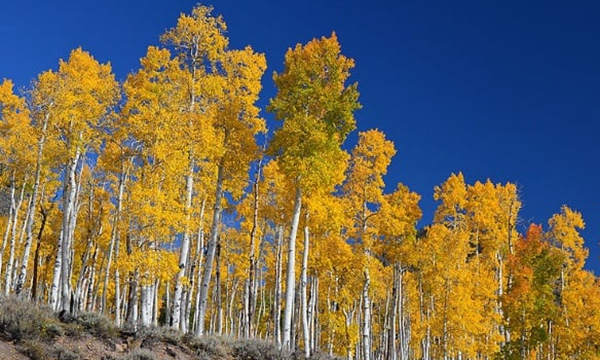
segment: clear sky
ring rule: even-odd
[[[358,130],[378,128],[394,141],[398,151],[386,179],[391,190],[401,181],[423,196],[421,204],[425,214],[420,226],[430,222],[436,203],[432,200],[433,187],[445,181],[452,172],[462,171],[469,183],[489,178],[495,183],[511,181],[519,185],[524,206],[521,215],[523,228],[530,222],[547,224],[547,219],[565,204],[583,213],[588,227],[583,232],[590,255],[587,267],[600,275],[600,143],[600,1],[391,1],[387,0],[212,1],[216,13],[225,16],[232,49],[248,45],[266,54],[269,68],[265,77],[261,105],[274,95],[271,73],[282,69],[284,54],[287,48],[336,31],[344,53],[356,60],[352,79],[358,81],[363,109],[357,112]],[[80,1],[7,0],[0,2],[0,78],[10,78],[19,86],[25,86],[42,71],[57,67],[59,58],[67,58],[72,49],[81,46],[102,62],[110,61],[118,78],[123,80],[130,71],[137,69],[148,45],[157,44],[159,35],[174,25],[180,12],[190,12],[197,2],[183,0],[161,1],[122,0]],[[348,147],[354,146],[355,134],[348,141]],[[271,114],[263,113],[274,128]]]

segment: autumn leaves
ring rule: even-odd
[[[466,183],[462,174],[455,174],[434,190],[439,205],[432,223],[417,229],[420,196],[401,184],[386,194],[384,177],[396,151],[393,143],[379,129],[360,132],[356,146],[348,153],[342,145],[356,126],[353,112],[359,108],[357,85],[348,82],[354,62],[343,55],[335,34],[287,50],[283,71],[272,78],[278,90],[266,109],[282,122],[265,148],[255,139],[268,131],[257,102],[266,65],[265,56],[250,49],[230,49],[224,20],[207,7],[198,6],[161,37],[162,45],[149,47],[138,68],[119,86],[108,64],[101,64],[79,48],[57,70],[42,73],[24,98],[16,95],[10,80],[0,84],[1,176],[11,200],[10,213],[0,219],[4,231],[0,256],[0,281],[5,294],[18,294],[53,306],[55,310],[98,311],[112,317],[118,325],[139,326],[164,325],[198,335],[213,333],[273,339],[286,349],[303,348],[307,358],[319,349],[354,359],[460,359],[597,356],[600,288],[596,277],[582,269],[587,254],[578,231],[584,226],[580,214],[565,207],[550,220],[547,231],[534,225],[524,236],[518,232],[520,201],[514,184]]]

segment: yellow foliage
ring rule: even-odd
[[[552,216],[548,223],[550,227],[549,233],[550,241],[556,244],[556,246],[567,253],[568,263],[570,269],[581,269],[583,266],[588,255],[588,251],[584,246],[584,240],[578,231],[584,229],[585,225],[581,213],[571,210],[568,206],[563,206],[560,213]]]
[[[360,107],[356,85],[345,86],[345,83],[354,64],[353,60],[340,54],[340,46],[336,37],[333,33],[329,38],[314,39],[304,46],[299,44],[293,49],[289,49],[285,56],[285,70],[280,74],[274,73],[274,80],[278,90],[276,97],[271,99],[268,110],[273,112],[278,120],[284,120],[282,127],[276,130],[270,145],[270,153],[278,157],[280,167],[289,179],[299,184],[304,192],[309,192],[315,189],[330,189],[342,181],[347,156],[340,146],[348,135],[355,127],[353,112]]]
[[[20,182],[32,171],[35,163],[35,146],[36,142],[34,130],[31,125],[30,120],[30,114],[24,99],[14,94],[12,81],[5,79],[0,85],[0,163],[12,171],[19,172],[18,178]],[[0,176],[8,176],[7,172],[2,171]]]

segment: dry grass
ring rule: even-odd
[[[95,313],[83,313],[74,317],[63,315],[60,319],[48,308],[43,306],[39,307],[29,302],[10,297],[0,297],[0,341],[4,348],[17,351],[34,360],[74,360],[93,359],[116,360],[163,360],[176,358],[183,360],[304,360],[304,356],[299,352],[295,353],[279,350],[276,344],[258,339],[237,339],[221,336],[205,336],[198,338],[191,335],[184,335],[171,329],[151,327],[132,332],[116,328],[109,319]],[[315,354],[310,360],[339,360],[326,354]]]

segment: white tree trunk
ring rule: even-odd
[[[145,327],[149,327],[152,323],[153,311],[154,287],[151,283],[150,285],[141,285],[141,325]]]
[[[96,311],[98,291],[97,280],[100,277],[96,274],[102,269],[97,269],[98,249],[97,247],[92,258],[91,270],[88,277],[88,287],[85,292],[84,297],[86,304],[86,311],[94,312]]]
[[[115,325],[119,328],[122,324],[122,317],[121,312],[122,314],[121,298],[120,275],[119,270],[117,267],[115,270]],[[118,259],[119,255],[120,241],[118,234],[115,244],[115,259]]]
[[[397,360],[397,348],[396,344],[397,330],[398,298],[401,291],[398,286],[399,282],[398,279],[399,274],[399,270],[396,264],[393,271],[393,282],[390,319],[389,324],[389,335],[388,344],[389,346],[388,351],[390,360]],[[402,322],[402,319],[399,321]]]
[[[256,289],[257,265],[256,249],[257,239],[259,203],[259,188],[260,174],[262,167],[262,157],[258,163],[253,186],[253,221],[250,236],[249,269],[249,273],[247,291],[245,304],[246,308],[245,315],[245,336],[249,337],[253,336],[253,329],[254,313],[256,309],[256,299],[257,293]]]
[[[310,358],[312,350],[311,348],[310,333],[308,314],[307,284],[307,273],[309,249],[308,211],[305,218],[304,235],[304,241],[303,258],[302,263],[300,285],[301,317],[303,330],[304,344],[304,352],[306,359]]]
[[[75,295],[74,304],[75,302],[74,311],[79,312],[85,310],[85,300],[87,288],[87,280],[89,275],[93,271],[89,264],[92,256],[92,250],[94,246],[94,239],[102,233],[102,227],[99,217],[95,218],[94,209],[94,191],[90,191],[88,195],[88,205],[87,214],[90,228],[88,228],[86,249],[82,258],[82,264],[78,275],[74,293]]]
[[[75,297],[74,301],[75,305],[73,310],[78,312],[84,310],[84,293],[86,289],[87,285],[86,281],[90,271],[88,262],[89,262],[91,256],[91,252],[93,244],[93,236],[90,234],[84,255],[83,254],[82,265],[78,275],[75,290]]]
[[[197,238],[196,259],[197,276],[195,275],[197,287],[196,292],[195,306],[194,319],[194,330],[197,336],[199,333],[199,313],[201,285],[201,279],[204,254],[204,219],[206,200],[205,196],[202,201],[200,216],[200,221]]]
[[[67,167],[67,171],[65,175],[63,191],[63,200],[62,245],[60,254],[61,260],[60,280],[61,288],[61,301],[60,310],[72,311],[71,306],[72,285],[71,284],[71,269],[74,226],[74,219],[76,216],[76,205],[77,185],[76,172],[81,154],[81,150],[77,149],[74,157],[69,163]]]
[[[139,273],[137,269],[130,280],[129,289],[129,296],[127,308],[127,323],[132,326],[135,331],[138,327],[139,311],[138,303],[139,301],[138,293],[139,281]]]
[[[190,168],[186,180],[186,202],[185,206],[186,220],[181,247],[179,261],[179,270],[176,279],[175,290],[173,302],[172,323],[172,328],[183,331],[184,333],[187,332],[187,325],[185,322],[181,322],[182,314],[182,305],[184,308],[185,297],[181,295],[184,293],[183,284],[183,279],[188,269],[189,263],[189,253],[190,241],[189,226],[193,192],[194,161],[192,160],[190,164]]]
[[[296,191],[293,217],[292,218],[292,224],[288,242],[288,261],[286,283],[284,318],[282,340],[282,348],[286,350],[292,350],[291,345],[292,320],[294,309],[295,283],[295,274],[296,238],[299,222],[302,203],[302,196],[299,184]]]
[[[4,292],[7,297],[12,289],[12,283],[13,269],[15,258],[15,251],[17,232],[17,226],[19,219],[19,213],[24,199],[25,183],[22,186],[18,201],[15,201],[14,194],[15,196],[15,182],[14,171],[12,175],[11,196],[11,208],[14,214],[13,219],[12,227],[10,236],[9,257],[6,268],[5,281],[5,287]]]
[[[273,327],[275,341],[281,346],[282,345],[281,330],[281,305],[282,285],[283,249],[283,242],[284,230],[280,225],[277,231],[278,231],[276,247],[275,281],[273,313],[274,329]]]
[[[363,360],[371,360],[371,303],[369,294],[370,282],[370,276],[368,267],[366,267],[364,273],[365,280],[363,288],[363,325],[362,346]]]
[[[120,241],[120,235],[119,226],[122,209],[123,197],[125,185],[129,173],[125,170],[123,164],[121,168],[121,173],[119,177],[117,201],[117,204],[112,223],[111,236],[108,250],[107,263],[104,274],[102,295],[100,312],[105,315],[107,310],[106,302],[107,290],[113,258],[116,254],[117,241]],[[120,326],[119,308],[115,308],[115,322],[117,326]],[[115,293],[115,303],[118,303],[118,297]]]
[[[320,331],[318,331],[319,327],[319,320],[318,316],[319,312],[318,306],[319,302],[319,279],[318,275],[313,275],[311,282],[311,296],[309,302],[308,311],[308,315],[310,330],[310,339],[311,337],[310,345],[312,353],[313,353],[319,350],[320,338],[319,340]]]
[[[18,296],[23,289],[27,274],[27,270],[33,239],[33,227],[35,216],[35,211],[38,201],[41,177],[42,161],[43,154],[46,138],[46,133],[49,116],[47,113],[42,124],[41,135],[38,142],[36,160],[36,165],[34,179],[34,186],[29,209],[28,210],[29,216],[26,225],[26,240],[22,258],[21,267],[15,288],[15,292]]]
[[[62,250],[64,234],[61,228],[59,235],[56,252],[55,261],[53,269],[53,278],[51,287],[50,292],[49,304],[51,308],[55,311],[59,311],[60,297],[60,289],[62,262]]]
[[[6,247],[9,241],[9,237],[11,233],[13,218],[15,216],[14,213],[16,207],[14,203],[14,185],[11,188],[11,204],[9,208],[9,214],[7,219],[5,231],[3,239],[2,247],[0,249],[0,274],[2,274],[3,264],[3,260]]]
[[[198,325],[197,330],[197,335],[204,335],[204,326],[208,301],[208,292],[212,274],[212,270],[217,244],[220,219],[222,208],[221,203],[223,192],[222,188],[223,182],[223,165],[219,165],[217,172],[217,180],[213,218],[210,237],[208,244],[207,253],[202,275],[202,280],[199,295]]]

